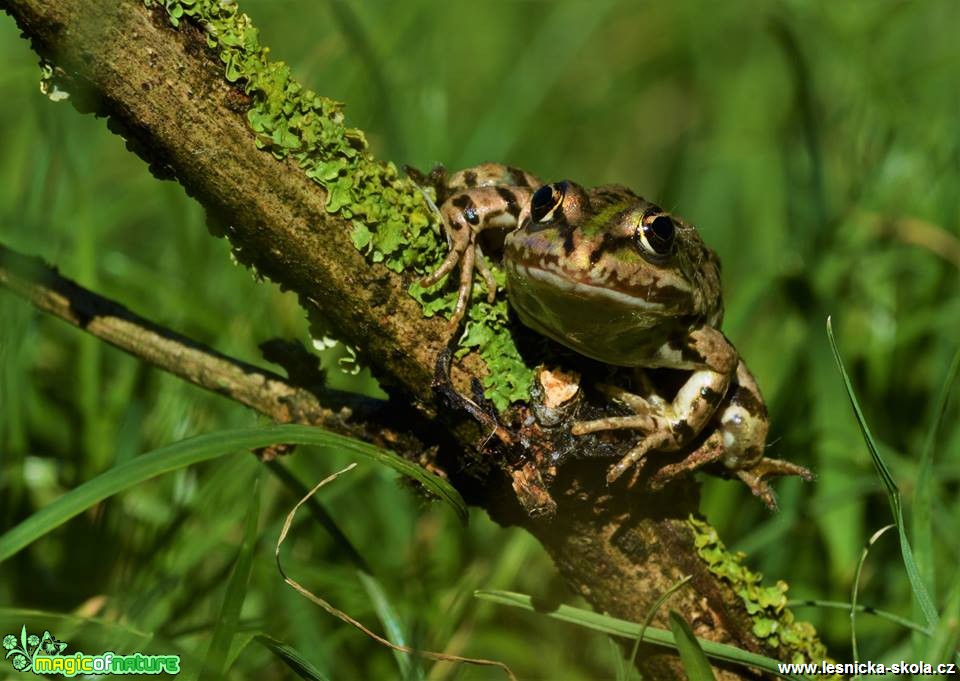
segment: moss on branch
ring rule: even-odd
[[[189,19],[204,29],[208,45],[224,64],[224,78],[244,90],[251,100],[245,117],[254,133],[257,146],[278,159],[293,159],[308,177],[326,190],[326,210],[351,222],[351,242],[373,262],[382,264],[396,272],[410,272],[421,275],[433,269],[443,258],[445,248],[439,234],[436,216],[425,196],[435,199],[432,188],[420,188],[409,178],[401,176],[393,163],[382,163],[371,155],[363,131],[346,126],[341,104],[300,85],[287,64],[269,59],[269,49],[261,44],[258,30],[234,2],[203,0],[143,0],[149,8],[161,3],[174,27]],[[521,358],[508,327],[507,302],[502,294],[493,304],[487,303],[485,287],[476,285],[462,347],[476,350],[485,362],[487,370],[482,380],[487,396],[502,410],[512,402],[528,399],[532,371]],[[440,314],[449,317],[455,305],[456,293],[443,282],[425,289],[414,279],[407,290],[421,304],[425,317]],[[503,291],[502,274],[498,283]]]

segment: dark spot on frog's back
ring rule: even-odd
[[[527,176],[525,172],[515,167],[507,166],[507,170],[511,173],[513,177],[512,179],[515,186],[528,187]]]
[[[475,187],[477,183],[477,176],[475,172],[471,170],[467,170],[469,171],[465,171],[463,176],[464,182],[467,187]]]
[[[515,218],[519,215],[520,209],[519,205],[513,192],[508,187],[498,186],[495,188],[497,193],[506,204],[506,211]]]

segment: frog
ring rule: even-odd
[[[491,229],[504,232],[501,265],[505,271],[508,302],[523,325],[577,353],[607,365],[624,368],[633,378],[629,388],[600,383],[601,394],[625,407],[628,415],[573,421],[569,431],[575,436],[619,430],[640,431],[639,440],[607,471],[606,480],[612,485],[629,470],[638,471],[651,453],[688,449],[706,434],[709,447],[699,446],[680,464],[666,467],[678,475],[717,460],[772,508],[776,504],[766,479],[789,474],[812,479],[806,467],[764,456],[769,423],[760,387],[735,348],[720,330],[723,317],[719,257],[704,242],[695,227],[622,185],[614,184],[586,188],[570,180],[545,183],[531,173],[502,164],[486,163],[449,175],[438,211],[449,246],[447,257],[420,283],[432,286],[459,267],[458,298],[447,328],[455,336],[467,311],[476,273],[483,278],[491,302],[497,289],[480,237]],[[653,368],[682,371],[682,384],[674,395],[662,394],[648,374]]]

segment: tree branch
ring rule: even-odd
[[[383,401],[325,389],[320,386],[303,387],[275,373],[230,357],[141,317],[118,303],[93,292],[64,277],[37,258],[24,256],[0,244],[0,284],[41,309],[133,356],[202,388],[240,403],[277,422],[313,425],[370,442],[382,444],[389,439],[391,449],[398,449],[398,445],[411,444],[412,436],[389,430]],[[400,447],[400,453],[414,459],[423,448],[420,443],[409,447]]]
[[[40,55],[56,64],[76,106],[105,116],[160,177],[175,177],[207,210],[215,229],[229,239],[239,260],[296,293],[310,314],[328,320],[341,339],[357,348],[392,394],[410,403],[425,421],[440,414],[444,428],[432,424],[422,439],[441,448],[438,463],[469,502],[484,507],[498,521],[523,525],[543,543],[572,587],[600,611],[641,622],[655,599],[687,574],[694,578],[671,598],[671,607],[685,614],[697,635],[784,658],[798,649],[758,638],[744,603],[746,586],[725,576],[697,550],[702,538],[689,519],[698,506],[697,486],[689,479],[657,493],[628,492],[605,485],[605,466],[594,459],[563,465],[549,490],[557,505],[554,519],[531,519],[517,501],[525,469],[513,468],[524,452],[484,447],[486,436],[473,420],[438,403],[431,388],[435,360],[444,345],[444,322],[426,318],[406,290],[414,274],[400,275],[367,261],[351,242],[351,222],[326,210],[327,194],[289,159],[281,161],[258,149],[246,116],[249,99],[243,90],[224,78],[224,66],[208,48],[205,32],[186,21],[172,30],[162,9],[147,9],[140,0],[0,0]],[[684,678],[675,656],[645,650],[641,667],[650,678]],[[464,366],[455,366],[455,383],[463,387],[483,366],[470,358]],[[270,389],[265,396],[246,395],[282,416],[290,414]],[[744,670],[723,669],[720,678],[748,678]],[[666,612],[654,620],[663,627]]]

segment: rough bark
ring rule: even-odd
[[[174,177],[207,209],[212,221],[230,241],[244,263],[298,294],[305,307],[313,307],[335,327],[339,338],[355,347],[393,394],[403,396],[415,406],[424,441],[446,452],[438,461],[467,500],[488,510],[498,521],[522,524],[546,546],[569,584],[599,611],[641,622],[652,602],[680,578],[693,574],[692,587],[680,590],[669,605],[685,615],[698,635],[774,656],[750,632],[750,620],[738,595],[707,569],[695,552],[686,517],[698,507],[696,487],[691,481],[671,486],[656,495],[617,497],[605,483],[603,462],[579,463],[563,469],[551,492],[559,505],[554,520],[533,520],[521,511],[507,476],[498,467],[467,477],[461,464],[486,436],[471,419],[440,404],[431,389],[435,360],[444,342],[444,322],[422,318],[418,304],[405,293],[409,279],[366,261],[350,242],[348,223],[324,211],[325,193],[294,166],[257,149],[243,114],[243,94],[224,80],[222,67],[207,50],[202,32],[186,23],[176,31],[139,0],[0,0],[0,6],[13,16],[38,53],[62,68],[77,107],[108,116],[112,130],[120,132],[160,177]],[[646,656],[644,670],[654,678],[684,678],[673,656],[658,653]],[[747,671],[717,670],[723,678],[746,678]],[[431,423],[439,413],[443,428]],[[654,621],[663,626],[665,611]]]

